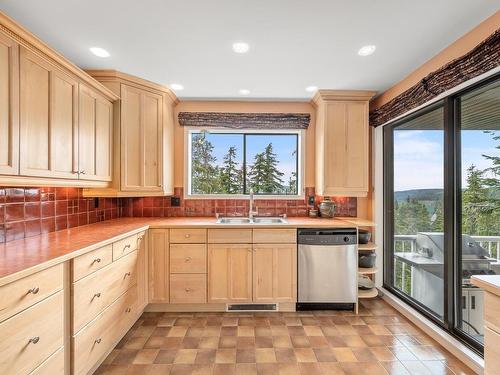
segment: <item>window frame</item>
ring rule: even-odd
[[[191,154],[192,148],[191,138],[193,133],[197,133],[204,131],[209,133],[222,134],[260,135],[297,135],[297,194],[291,195],[267,194],[255,194],[254,199],[271,199],[282,200],[305,199],[305,188],[304,184],[305,176],[305,130],[301,129],[280,129],[272,130],[250,129],[239,129],[217,128],[190,127],[184,129],[184,199],[248,199],[249,194],[192,194],[191,191]],[[244,168],[246,168],[246,145],[243,141],[243,160]],[[246,170],[244,170],[244,187],[246,183]]]

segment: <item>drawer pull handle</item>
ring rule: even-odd
[[[101,297],[101,293],[99,292],[95,294],[94,293],[94,298],[100,298]]]
[[[125,245],[122,251],[125,252],[127,248],[130,248],[131,246],[132,245],[129,244]]]
[[[190,257],[186,257],[185,260],[185,262],[189,262],[193,259]]]
[[[126,272],[128,273],[125,273],[124,277],[131,276],[131,272]]]
[[[93,260],[92,263],[92,264],[96,263],[100,263],[101,262],[101,258],[97,258]]]
[[[35,337],[29,339],[29,343],[36,344],[39,342],[40,338],[39,336],[35,336]]]
[[[185,291],[188,293],[192,291],[192,289],[190,288],[185,288]]]
[[[95,340],[96,345],[97,344],[100,344],[102,340],[103,339],[99,338]]]
[[[190,238],[190,234],[185,234],[185,238]]]
[[[28,294],[37,294],[39,291],[39,287],[35,287],[33,288],[32,288],[28,290]]]
[[[131,309],[129,306],[125,311],[128,313],[132,312],[131,311]]]

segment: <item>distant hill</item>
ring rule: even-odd
[[[437,201],[443,198],[443,189],[413,189],[415,190],[395,191],[395,198],[397,202],[405,201],[409,196],[411,199],[415,199],[419,201]]]

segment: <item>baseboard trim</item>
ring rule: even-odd
[[[146,306],[145,311],[148,312],[217,312],[226,312],[227,303],[206,303],[184,304],[158,303],[151,303]],[[288,312],[295,312],[295,302],[281,302],[276,304],[279,306],[277,311]],[[231,311],[228,313],[245,313],[245,311]]]
[[[416,310],[402,301],[390,292],[383,288],[379,288],[383,293],[382,298],[403,315],[412,321],[415,325],[440,344],[477,374],[483,374],[484,370],[484,359],[461,342],[421,314]]]

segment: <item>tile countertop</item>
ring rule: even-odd
[[[476,275],[471,277],[472,284],[483,289],[500,297],[500,275]]]
[[[352,218],[343,218],[327,219],[295,217],[287,219],[288,223],[284,224],[216,224],[214,217],[193,217],[171,218],[140,217],[142,218],[122,218],[104,221],[99,223],[49,233],[9,242],[0,245],[0,286],[11,282],[88,252],[127,236],[151,228],[191,228],[195,227],[212,228],[279,228],[320,227],[344,227],[375,226],[372,222],[364,219]]]

